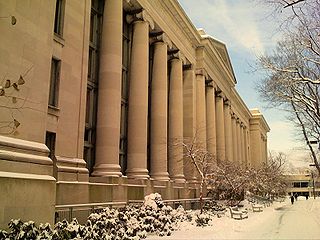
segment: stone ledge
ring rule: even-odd
[[[6,147],[9,149],[5,149],[9,151],[13,148],[16,152],[21,152],[21,151],[25,152],[25,151],[29,152],[31,151],[36,153],[36,155],[48,156],[49,152],[49,150],[45,144],[31,141],[28,141],[20,139],[3,136],[0,135],[0,146],[6,148]]]
[[[29,174],[24,173],[20,173],[6,172],[0,171],[0,178],[9,178],[26,179],[42,180],[55,181],[56,181],[54,177],[47,175]]]
[[[27,153],[23,153],[17,152],[12,151],[0,150],[0,159],[4,160],[20,162],[26,162],[38,164],[48,165],[52,165],[52,160],[49,158],[45,156],[41,156]]]

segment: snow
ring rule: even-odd
[[[263,208],[263,212],[253,212],[249,208],[248,219],[239,220],[231,219],[228,214],[220,218],[214,218],[212,222],[212,226],[204,227],[198,227],[187,222],[181,223],[179,231],[174,231],[171,236],[159,238],[158,236],[148,236],[147,240],[156,239],[161,239],[165,240],[174,239],[320,239],[320,199],[311,199],[307,200],[303,197],[299,197],[297,202],[292,205],[288,199],[283,203],[275,202],[269,207]]]
[[[185,211],[181,206],[177,209],[173,210],[170,206],[165,206],[159,194],[152,194],[146,197],[143,205],[132,205],[119,209],[114,209],[104,208],[98,213],[94,213],[89,216],[86,225],[80,225],[75,218],[69,223],[65,220],[57,223],[53,229],[47,224],[41,224],[38,229],[33,221],[25,222],[25,223],[20,220],[13,220],[9,222],[10,233],[0,230],[0,239],[13,239],[19,235],[22,239],[36,239],[36,237],[43,239],[66,239],[66,235],[72,238],[88,240],[95,239],[119,239],[135,240],[147,238],[148,240],[159,239],[167,240],[176,239],[280,239],[320,239],[320,199],[311,199],[307,200],[303,197],[299,197],[293,205],[287,197],[284,202],[274,202],[271,206],[267,207],[263,206],[263,212],[253,212],[252,203],[246,199],[240,203],[244,207],[239,207],[239,211],[247,210],[248,219],[236,220],[231,218],[229,209],[222,215],[223,209],[221,202],[210,202],[203,207],[208,210],[201,214],[199,210],[194,211],[190,210]],[[219,216],[216,212],[220,212]]]

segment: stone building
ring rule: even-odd
[[[54,1],[22,0],[0,0],[0,72],[1,76],[0,103],[0,196],[0,227],[5,226],[11,218],[32,219],[39,222],[53,222],[55,205],[142,199],[145,194],[159,191],[165,199],[197,197],[197,182],[193,169],[183,163],[183,147],[170,148],[173,139],[193,139],[196,135],[199,142],[220,161],[227,160],[246,166],[257,167],[267,159],[267,133],[270,129],[259,110],[249,110],[235,89],[236,80],[225,44],[206,34],[204,30],[197,30],[176,0],[58,0]]]

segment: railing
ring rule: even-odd
[[[164,203],[174,208],[176,208],[180,205],[182,205],[186,210],[189,209],[194,209],[192,210],[199,209],[200,207],[200,198],[191,198],[189,199],[177,199],[167,200],[163,200],[163,204]],[[140,203],[141,205],[143,202],[143,200],[130,200],[129,199],[128,204]],[[204,204],[207,201],[212,200],[212,198],[202,198]]]
[[[77,218],[80,223],[84,223],[89,215],[94,212],[105,207],[112,207],[116,208],[123,207],[130,204],[142,204],[144,200],[130,200],[127,202],[116,202],[94,203],[79,204],[61,205],[55,205],[55,222],[62,221],[64,218],[70,222],[73,218]],[[180,204],[186,209],[200,209],[200,198],[192,198],[190,199],[183,199],[163,200],[163,203],[167,204],[176,209]],[[203,198],[203,203],[212,199],[213,198]]]
[[[80,223],[81,221],[86,219],[88,215],[105,207],[122,207],[128,204],[126,203],[128,202],[106,202],[104,203],[94,203],[80,204],[60,205],[56,205],[55,208],[55,222],[61,221],[61,220],[65,219],[69,221],[70,222],[73,218],[77,218]]]

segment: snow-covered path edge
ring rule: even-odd
[[[148,236],[146,240],[162,239],[160,240],[183,239],[303,239],[320,239],[320,230],[316,229],[311,231],[309,229],[305,233],[301,233],[301,229],[289,229],[280,221],[285,220],[290,227],[294,221],[302,222],[309,221],[308,225],[310,225],[310,220],[313,225],[313,229],[317,226],[320,229],[320,218],[318,218],[320,211],[320,199],[315,200],[311,199],[307,201],[302,198],[292,206],[288,199],[281,203],[275,202],[269,207],[263,208],[263,212],[255,212],[249,211],[249,215],[248,219],[238,220],[231,219],[228,214],[221,218],[213,218],[212,226],[204,227],[197,227],[186,222],[181,224],[180,230],[173,232],[171,236],[166,237],[152,236]],[[305,208],[312,205],[312,212],[305,212]],[[310,214],[315,216],[310,217]]]

